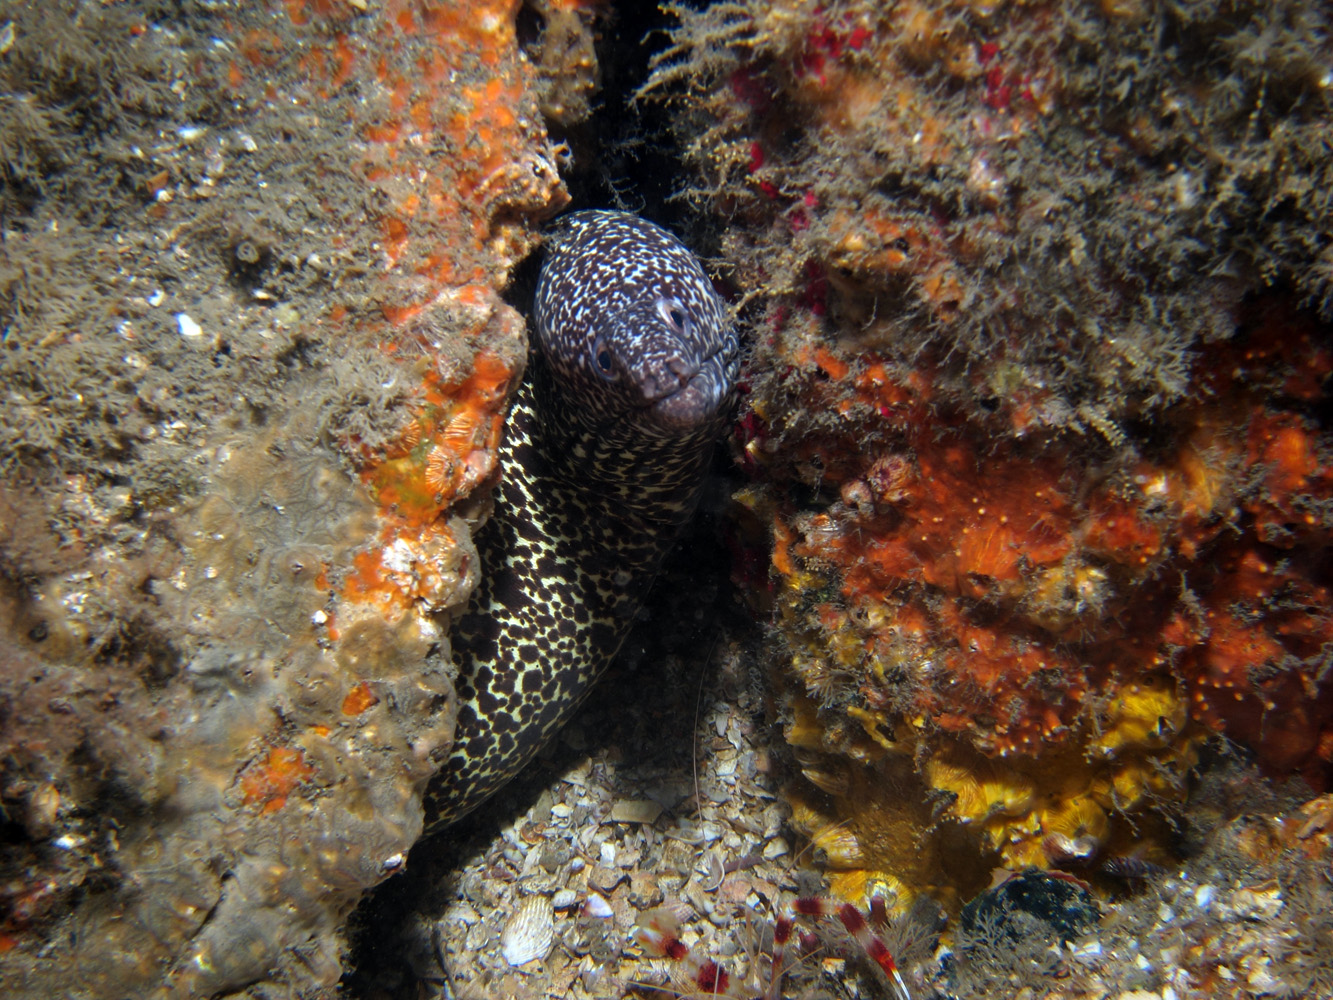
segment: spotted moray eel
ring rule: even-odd
[[[726,309],[696,258],[670,233],[633,215],[593,210],[564,217],[540,274],[534,307],[537,347],[513,407],[500,457],[502,473],[494,515],[477,537],[484,579],[453,635],[460,712],[452,754],[427,790],[427,828],[437,829],[468,813],[514,776],[573,713],[620,648],[665,554],[694,510],[713,447],[731,412],[740,351]]]

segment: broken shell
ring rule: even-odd
[[[609,818],[611,822],[653,824],[662,812],[662,806],[653,800],[619,800],[613,806]]]
[[[599,894],[594,892],[589,894],[581,910],[581,915],[599,919],[605,919],[614,915],[614,911],[608,902]]]
[[[548,896],[528,896],[521,900],[517,908],[506,924],[501,935],[501,951],[507,963],[513,967],[521,966],[531,961],[543,959],[550,953],[554,939],[553,921],[555,912]]]

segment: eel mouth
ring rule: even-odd
[[[672,358],[665,365],[666,371],[644,386],[644,411],[651,421],[667,430],[677,432],[688,431],[714,421],[727,405],[731,394],[727,355],[720,346],[696,363],[681,357]]]

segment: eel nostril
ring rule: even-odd
[[[678,357],[673,357],[667,361],[667,367],[676,378],[681,387],[690,381],[699,370],[698,366]]]

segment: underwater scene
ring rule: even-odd
[[[0,0],[0,998],[695,999],[1333,1000],[1333,7],[1309,0]]]

